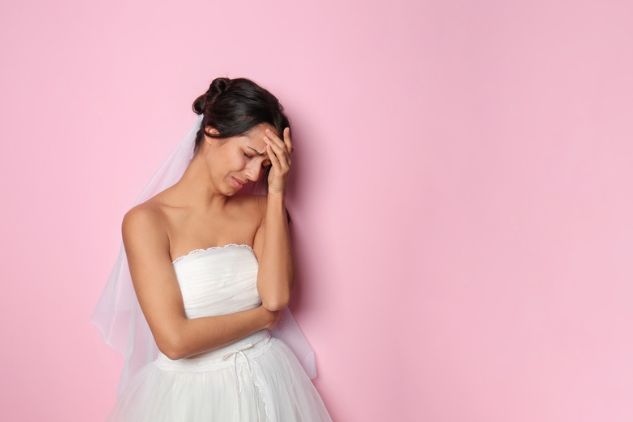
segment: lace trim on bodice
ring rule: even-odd
[[[187,253],[176,258],[172,261],[172,265],[186,258],[208,252],[212,250],[219,249],[223,249],[229,247],[240,247],[248,249],[252,251],[252,247],[250,245],[242,243],[229,243],[224,245],[212,246],[205,248],[200,248],[194,249],[188,252]]]

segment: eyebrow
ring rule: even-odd
[[[260,153],[259,151],[258,151],[254,148],[250,146],[247,146],[250,148],[255,151],[258,155],[262,156],[265,155],[265,151]]]

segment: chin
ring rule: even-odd
[[[241,189],[238,189],[231,185],[232,184],[227,184],[228,188],[223,193],[227,196],[233,196],[239,193]]]

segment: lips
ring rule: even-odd
[[[241,188],[245,183],[246,182],[242,182],[238,179],[234,177],[232,177],[233,180],[236,187]]]

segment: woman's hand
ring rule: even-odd
[[[271,311],[266,308],[262,305],[260,305],[260,309],[264,316],[265,323],[264,328],[267,329],[273,329],[277,324],[279,320],[281,315],[281,311]]]
[[[267,144],[267,152],[272,164],[272,168],[268,177],[268,193],[285,193],[287,179],[291,163],[291,155],[293,148],[290,136],[290,130],[287,126],[283,132],[283,141],[273,132],[269,129],[265,130],[264,140]]]

